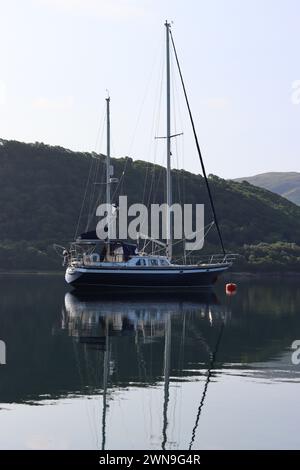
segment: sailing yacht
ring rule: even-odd
[[[234,259],[234,255],[228,254],[225,251],[200,150],[193,120],[169,23],[166,21],[166,96],[167,100],[166,147],[167,160],[166,183],[167,204],[166,223],[168,238],[165,245],[166,251],[164,255],[140,252],[137,245],[110,238],[108,225],[108,235],[105,241],[99,239],[95,231],[84,233],[71,244],[70,249],[64,251],[66,270],[65,279],[67,283],[78,289],[94,288],[99,289],[148,289],[152,290],[189,289],[194,289],[211,287],[222,273],[230,268]],[[171,212],[172,200],[171,157],[171,127],[170,109],[171,104],[170,81],[170,58],[171,40],[181,79],[204,177],[210,200],[215,223],[222,247],[222,254],[214,255],[204,262],[200,262],[193,264],[177,264],[172,261],[172,216]],[[106,203],[111,204],[111,185],[114,179],[111,174],[110,153],[110,98],[106,98],[107,128],[106,184]]]

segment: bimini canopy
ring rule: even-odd
[[[128,261],[132,255],[133,256],[134,256],[138,254],[136,245],[121,241],[112,240],[105,242],[103,249],[101,253],[101,260],[104,260],[107,254],[107,253],[114,254],[120,254],[120,250],[121,248],[124,260],[124,261]],[[109,245],[109,249],[108,251],[108,247]]]
[[[97,236],[95,229],[94,231],[90,231],[80,234],[80,235],[77,239],[78,241],[83,240],[90,240],[101,241]]]
[[[81,240],[82,241],[94,243],[103,243],[104,247],[102,252],[102,256],[105,256],[107,245],[109,244],[110,249],[110,253],[113,253],[116,249],[122,248],[123,250],[124,259],[127,260],[132,256],[139,254],[137,250],[137,245],[132,243],[128,243],[127,241],[117,240],[112,240],[106,241],[102,240],[97,237],[96,231],[90,231],[81,234],[76,240],[79,244]]]

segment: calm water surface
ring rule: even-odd
[[[300,287],[297,281],[239,281],[238,294],[229,298],[224,295],[224,279],[211,294],[176,296],[155,295],[126,296],[77,296],[67,290],[61,276],[27,276],[2,277],[0,291],[0,339],[6,342],[6,365],[0,365],[0,449],[203,449],[300,448],[299,428],[300,416],[299,400],[300,366],[292,363],[292,342],[300,337]]]

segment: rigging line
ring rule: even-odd
[[[184,165],[184,126],[183,122],[178,89],[178,85],[174,71],[174,62],[175,61],[171,60],[172,74],[173,98],[175,112],[174,117],[175,128],[177,129],[176,119],[176,115],[178,115],[179,127],[182,133],[181,139],[178,144],[178,139],[175,139],[176,156],[177,168],[178,172],[176,174],[177,178],[177,184],[178,198],[181,205],[185,203],[184,182],[185,178],[183,170],[185,166]],[[184,246],[182,245],[183,256],[185,256]]]
[[[203,238],[201,239],[202,242],[202,240],[207,234],[214,224],[214,221],[212,221],[212,222],[206,225],[201,229],[195,232],[192,233],[196,235],[200,232],[204,232]],[[181,239],[180,239],[173,243],[173,246],[175,246],[178,244],[182,243],[187,240],[187,238],[186,236]],[[194,250],[189,250],[186,252],[190,252]],[[208,230],[205,232],[206,228]]]
[[[118,193],[121,194],[123,190],[124,180],[124,178],[126,171],[129,159],[129,158],[127,155],[125,158],[125,162],[123,167],[123,171],[121,173],[117,183],[111,197],[112,201],[116,200],[116,197]],[[119,163],[114,160],[119,160],[118,156],[117,158],[113,157],[111,160],[113,161],[114,165],[114,167]]]
[[[204,232],[203,236],[199,242],[199,246],[201,244],[203,240],[205,240],[206,237],[209,232],[213,226],[214,224],[214,220],[210,225],[209,223],[208,229]],[[195,250],[189,250],[185,252],[187,257],[191,256],[193,251]],[[196,249],[195,251],[197,251]]]
[[[94,201],[95,193],[96,189],[96,185],[94,184],[91,192],[90,197],[87,217],[87,221],[85,231],[87,231],[93,217]],[[102,115],[101,124],[99,127],[99,129],[96,141],[95,150],[97,149],[98,141],[102,142],[103,138],[105,123],[106,121],[104,117],[106,111],[106,107],[104,106]],[[99,170],[100,165],[103,166],[102,154],[98,154],[100,155],[96,158],[94,173],[94,182],[96,183],[97,181]],[[101,183],[100,188],[100,192],[95,202],[96,202],[96,205],[102,196],[103,189],[103,185]],[[104,180],[104,172],[102,172],[102,180]]]
[[[203,407],[207,393],[208,386],[211,380],[212,375],[216,359],[216,357],[224,330],[225,323],[223,320],[222,322],[219,334],[217,340],[214,352],[211,354],[211,358],[208,370],[207,371],[207,376],[203,392],[199,406],[196,418],[194,427],[192,431],[192,435],[191,440],[189,446],[189,450],[191,450],[195,439],[200,417]]]
[[[104,183],[104,170],[103,172],[104,163],[103,159],[101,154],[100,154],[96,161],[94,175],[94,184],[91,193],[89,209],[88,217],[87,230],[90,223],[94,215],[95,205],[97,206],[99,200],[101,199],[104,188],[103,181]],[[102,166],[102,178],[100,182],[100,190],[97,197],[96,192],[96,185],[100,166]],[[103,118],[103,121],[101,133],[101,142],[103,138],[105,124],[105,120]],[[95,202],[94,200],[95,197]]]
[[[188,326],[189,337],[191,338],[193,337],[206,353],[210,359],[213,353],[209,345],[201,332],[196,329],[195,330],[195,325],[193,328],[193,323],[191,322]],[[200,308],[199,312],[197,313],[203,313],[206,317],[209,310],[209,304],[206,304],[205,307]]]
[[[156,174],[156,162],[157,154],[158,142],[159,141],[155,140],[154,145],[154,154],[153,163],[148,160],[147,162],[145,175],[144,180],[144,186],[143,191],[142,202],[145,203],[147,198],[146,206],[149,207],[151,196],[154,203],[155,194],[153,187]],[[154,106],[152,121],[151,126],[151,131],[150,136],[151,142],[153,137],[157,132],[159,127],[160,121],[160,115],[162,95],[164,69],[163,64],[163,56],[161,56],[159,68],[160,68],[160,83],[158,83],[155,102],[157,103],[157,110]],[[149,185],[148,198],[146,197],[146,193],[147,185]],[[160,175],[159,175],[157,188],[159,184]],[[142,221],[142,225],[145,221],[145,216]],[[143,249],[147,246],[145,241]],[[151,168],[151,174],[149,177],[150,169]],[[150,158],[150,151],[149,154]]]
[[[147,82],[146,88],[143,96],[138,115],[133,134],[130,143],[127,155],[129,156],[133,147],[134,142],[136,137],[137,131],[140,121],[143,109],[145,105],[146,98],[148,94],[151,82],[155,68],[157,60],[158,54],[155,54],[155,56]],[[124,165],[123,170],[119,179],[119,181],[113,195],[113,199],[114,199],[116,195],[119,188],[121,192],[122,191],[121,186],[122,186],[124,181],[124,177],[126,173],[129,158],[126,158]],[[146,171],[146,179],[145,179],[147,182],[147,176],[148,166],[147,164]],[[145,193],[145,188],[146,184],[144,186],[144,191]]]
[[[163,173],[165,170],[166,169],[162,166],[160,166],[160,168],[156,171],[158,172],[157,183],[156,188],[153,194],[153,201],[157,201],[156,200],[158,193],[159,189],[161,188],[160,181],[162,177]]]
[[[151,72],[149,76],[145,91],[140,108],[134,132],[129,146],[129,150],[128,155],[130,155],[135,139],[140,120],[142,113],[143,108],[145,104],[146,98],[149,91],[150,84],[152,79],[154,70],[156,65],[158,54],[155,54],[155,58],[153,64],[151,68]],[[114,195],[114,197],[119,187],[123,182],[127,167],[128,163],[128,158],[127,158],[124,165],[123,171],[120,178],[116,189]],[[150,163],[148,160],[146,167],[146,172],[143,193],[143,201],[144,203],[145,196],[146,184],[147,182]],[[153,117],[152,130],[154,130],[154,115]],[[162,88],[162,85],[159,86]],[[152,139],[152,132],[151,137]],[[161,60],[162,63],[162,57]],[[161,96],[161,90],[160,93]]]
[[[80,211],[75,232],[74,239],[77,237],[81,219],[86,199],[91,176],[91,173],[94,161],[93,160],[93,156],[91,153],[91,159],[89,171],[88,176],[86,182],[84,196],[82,202]],[[101,123],[98,128],[98,130],[96,138],[95,151],[99,140],[100,130],[102,126]],[[101,115],[101,119],[100,123],[103,122],[104,118],[105,107],[104,107]]]
[[[94,217],[96,214],[96,210],[98,206],[100,201],[103,200],[103,196],[106,189],[106,177],[105,164],[105,160],[104,160],[102,161],[101,162],[102,169],[101,172],[101,178],[98,185],[96,186],[101,188],[96,199],[94,206]],[[99,170],[100,166],[100,162],[98,168],[95,179],[95,181],[98,177]],[[91,216],[92,217],[93,217],[92,213]]]
[[[112,194],[111,199],[112,202],[117,199],[117,194],[121,195],[121,185],[123,185],[123,181],[127,168],[128,163],[130,156],[128,159],[127,157],[129,156],[125,157],[125,162],[123,167],[123,171],[122,171],[115,188]],[[113,139],[112,137],[111,141],[112,141],[111,147],[112,146],[113,153],[116,155]],[[113,159],[115,160],[119,160],[118,156]],[[117,165],[117,162],[114,162],[115,166]]]
[[[77,237],[80,223],[85,202],[90,181],[92,167],[93,165],[93,158],[94,158],[91,154],[91,159],[88,176],[86,182],[84,196],[82,202],[81,207],[78,218],[75,232],[74,236],[74,240]]]
[[[75,234],[75,239],[77,236],[80,223],[86,199],[87,199],[87,193],[88,189],[92,176],[92,170],[93,166],[97,167],[97,162],[96,162],[94,166],[94,157],[93,153],[91,153],[91,161],[90,168],[86,184],[84,196],[81,207],[78,219],[78,221]],[[101,138],[102,140],[103,132],[104,121],[105,105],[102,110],[100,123],[98,129],[97,135],[96,137],[95,150],[97,150],[97,147],[101,130],[102,127],[102,131]],[[85,231],[87,231],[89,224],[89,216],[90,209],[88,208],[87,220],[86,224]],[[90,207],[90,202],[89,205]]]
[[[116,200],[117,193],[118,194],[120,195],[123,189],[124,178],[126,171],[129,158],[125,157],[125,162],[123,168],[123,170],[119,178],[118,177],[118,181],[111,198],[112,201]],[[115,159],[118,160],[118,158]],[[116,166],[116,161],[115,164]]]
[[[148,78],[146,86],[139,110],[138,115],[133,134],[131,138],[131,139],[128,151],[128,155],[130,155],[132,149],[134,144],[138,128],[141,118],[143,109],[145,105],[146,99],[149,92],[150,84],[152,80],[155,68],[157,67],[157,64],[159,56],[159,52],[158,52],[160,47],[161,41],[159,41],[156,46],[157,48],[155,53],[154,58]]]
[[[164,164],[165,164],[164,159],[161,164],[157,163],[157,159],[158,139],[155,139],[154,153],[154,157],[152,167],[152,171],[150,189],[148,196],[147,206],[149,206],[151,196],[152,194],[152,202],[156,201],[158,192],[161,188],[160,181],[164,171],[165,171]],[[159,129],[161,121],[161,105],[165,70],[164,69],[164,62],[162,56],[161,63],[161,78],[159,92],[159,96],[156,114],[157,118],[156,119],[156,124],[155,135],[159,134]],[[163,158],[165,158],[165,154],[163,152]],[[154,181],[156,182],[156,186],[154,186]]]
[[[94,201],[96,189],[96,185],[91,181],[92,186],[93,186],[91,191],[90,194],[88,206],[87,211],[87,220],[85,228],[85,232],[86,230],[87,232],[94,214],[93,212],[94,206]],[[96,160],[94,167],[94,171],[93,175],[94,177],[93,179],[95,184],[98,175],[100,162],[100,158],[96,158],[97,162]],[[102,192],[102,184],[100,187]],[[101,164],[102,166],[102,161]]]
[[[87,231],[94,216],[95,218],[96,215],[96,210],[98,206],[100,201],[102,200],[105,187],[105,180],[104,161],[101,160],[103,159],[98,158],[98,163],[95,169],[93,190],[91,194],[88,215],[88,219],[86,227],[86,231]],[[97,182],[100,166],[102,166],[101,178],[99,183]],[[98,193],[95,198],[96,190],[96,184],[98,189],[98,187],[100,187],[100,191]],[[100,156],[102,156],[101,153]]]
[[[94,184],[92,190],[90,201],[90,204],[88,217],[88,221],[86,229],[87,231],[92,219],[95,215],[95,204],[97,207],[97,202],[100,197],[102,196],[103,188],[103,184],[100,185],[100,191],[97,197],[96,192],[96,185],[99,171],[100,163],[101,159],[97,159],[96,166],[95,164],[94,180]],[[103,166],[103,162],[101,162],[102,167]],[[104,172],[102,172],[102,175],[104,175]],[[96,198],[94,202],[94,200],[96,194]]]
[[[152,142],[153,136],[157,134],[159,129],[161,118],[161,109],[162,93],[164,77],[164,69],[163,54],[161,54],[160,65],[160,81],[157,86],[155,103],[157,103],[156,107],[154,107],[153,114],[151,130],[150,138],[150,142]],[[156,180],[157,162],[157,158],[158,140],[156,139],[154,140],[153,155],[153,162],[147,164],[147,176],[151,168],[151,174],[149,178],[149,182],[148,199],[146,205],[149,206],[151,197],[154,198],[153,189],[155,178]],[[145,192],[147,179],[146,177],[145,182],[143,198],[143,202],[146,202],[146,196]]]
[[[153,69],[151,69],[151,73],[146,88],[142,101],[138,115],[138,116],[135,127],[129,147],[127,155],[129,156],[131,152],[136,135],[142,112],[145,102],[152,76],[153,72]],[[120,190],[121,192],[124,184],[124,179],[126,172],[128,164],[129,158],[126,157],[126,158],[122,172],[117,186],[114,194],[115,195],[120,186]],[[147,166],[146,169],[147,171]]]
[[[149,170],[151,165],[153,165],[149,162],[150,152],[149,150],[148,155],[144,180],[142,202],[144,203],[146,199],[146,191],[147,187]],[[123,184],[129,158],[126,158],[122,174],[120,178],[117,186],[113,195],[113,199],[117,193],[118,188]],[[152,69],[146,89],[142,104],[136,125],[135,134],[137,129],[139,122],[142,110],[149,87],[153,73]],[[154,101],[159,102],[158,109],[159,111],[161,102],[162,90],[162,86],[163,80],[161,77],[161,81],[157,88],[156,93],[158,100],[156,98]],[[147,208],[149,206],[155,173],[153,170],[150,182],[150,186],[148,196]],[[155,116],[157,113],[154,108],[151,126],[150,140],[152,137],[155,133]],[[155,165],[157,149],[157,142],[155,142],[154,155],[154,165]],[[163,69],[163,62],[161,56],[160,64],[159,68]],[[131,147],[133,146],[133,142],[136,136],[134,135],[131,142]],[[142,225],[145,221],[145,216],[142,221]],[[145,249],[145,241],[144,243],[143,250]]]
[[[86,227],[86,231],[87,231],[93,217],[93,213],[94,205],[98,206],[98,201],[102,198],[102,194],[104,190],[103,184],[104,180],[104,173],[102,170],[102,177],[100,186],[100,190],[94,204],[94,198],[96,191],[96,184],[94,184],[90,195],[90,201],[88,211],[88,218]],[[101,124],[99,125],[98,132],[95,145],[95,152],[99,144],[101,145],[103,141],[104,130],[106,121],[106,103],[103,108],[101,120]],[[94,183],[97,183],[97,180],[100,166],[104,165],[103,159],[104,155],[100,153],[99,149],[99,155],[96,161],[94,175]]]
[[[164,171],[167,171],[164,167],[165,163],[164,161],[160,164],[156,163],[157,158],[158,138],[155,141],[155,147],[154,158],[152,166],[152,172],[150,189],[148,195],[147,207],[149,206],[151,195],[152,193],[152,200],[154,203],[157,199],[158,193],[161,188],[160,181],[163,175]],[[156,129],[156,135],[159,129],[161,117],[161,109],[162,93],[164,78],[164,70],[163,61],[161,61],[161,74],[160,91],[159,95],[157,116]],[[154,185],[154,180],[156,180],[156,188]],[[165,159],[165,154],[163,154],[163,155]]]
[[[178,92],[176,84],[174,69],[174,63],[172,59],[171,61],[171,65],[172,85],[172,98],[174,110],[173,116],[174,124],[174,134],[176,135],[178,131],[176,116],[176,112],[178,107],[177,100],[177,96]],[[176,173],[175,172],[178,197],[179,204],[182,205],[181,193],[180,188],[180,184],[181,174],[179,166],[179,155],[178,144],[178,140],[176,137],[175,141],[176,159],[177,172]]]
[[[146,191],[148,179],[149,169],[151,164],[150,164],[149,160],[150,154],[150,150],[148,153],[148,157],[146,166],[146,170],[144,178],[143,192],[142,201],[144,204],[146,197]],[[156,112],[154,108],[151,126],[150,141],[152,140],[152,136],[154,133],[155,129],[155,118]],[[159,100],[155,99],[155,102],[159,101],[160,104],[161,96],[162,82],[158,88],[157,87],[156,94]],[[148,205],[150,200],[151,194],[152,182],[151,180],[148,198]],[[157,144],[155,141],[154,154],[154,162],[156,159],[156,150]],[[149,86],[148,84],[146,92],[147,91],[148,91]],[[144,218],[142,222],[143,224],[145,219]],[[162,64],[162,57],[160,61]],[[142,109],[141,107],[140,114],[141,114]],[[158,66],[161,68],[162,66],[163,65]],[[145,102],[145,96],[144,98],[143,102],[144,100]],[[152,180],[153,178],[153,173],[152,175]],[[150,144],[149,147],[150,149]]]
[[[88,199],[87,200],[87,216],[85,230],[86,232],[88,229],[88,228],[90,221],[90,217],[92,205],[93,196],[95,188],[93,186],[91,190],[91,186],[93,182],[95,171],[95,167],[96,169],[97,162],[93,162],[92,172],[91,179],[89,183],[90,186]]]
[[[160,66],[161,70],[160,75],[161,77],[158,89],[156,93],[158,97],[157,104],[157,108],[158,109],[154,110],[152,126],[152,130],[154,134],[158,131],[160,123],[161,117],[161,108],[162,94],[164,74],[163,59],[162,57]],[[150,202],[151,195],[154,196],[155,194],[152,195],[153,188],[156,175],[156,166],[158,142],[156,139],[154,146],[154,154],[153,163],[151,164],[152,170],[150,181],[150,185],[148,194],[147,207],[149,206]],[[148,172],[150,168],[150,165],[148,165]],[[156,120],[154,119],[156,115]],[[151,137],[153,137],[153,133]]]
[[[98,145],[101,144],[103,135],[103,131],[104,121],[105,121],[104,117],[106,113],[106,104],[104,104],[102,109],[101,120],[99,124],[98,130],[96,138],[95,147],[94,146],[95,151],[97,151]]]
[[[207,177],[205,168],[200,148],[193,118],[191,110],[183,77],[181,70],[173,37],[171,30],[170,31],[170,35],[174,52],[177,65],[182,85],[185,98],[192,127],[195,141],[201,166],[207,189],[214,218],[223,253],[225,255],[226,253],[218,221],[211,192],[209,184]]]
[[[174,104],[177,108],[177,112],[179,123],[180,129],[182,133],[182,137],[180,141],[183,145],[184,139],[184,129],[185,127],[183,122],[182,111],[179,96],[178,88],[178,84],[175,76],[173,64],[173,61],[171,62],[172,66],[173,83],[174,91]],[[181,156],[181,161],[180,165],[178,162],[178,169],[184,169],[184,147],[182,144],[181,152],[180,150],[179,156]],[[176,139],[176,145],[178,141]],[[176,102],[175,100],[176,97]]]

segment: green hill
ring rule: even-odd
[[[254,176],[235,179],[235,181],[240,181],[238,182],[246,181],[256,186],[267,189],[284,197],[298,205],[300,205],[300,172],[269,172],[267,173],[259,174]]]
[[[78,232],[85,230],[90,213],[91,217],[89,228],[95,228],[94,210],[106,187],[102,184],[95,185],[92,180],[87,187],[88,174],[100,184],[104,173],[104,157],[101,155],[73,152],[60,147],[53,147],[39,143],[27,144],[14,141],[0,140],[0,270],[15,269],[59,269],[61,260],[56,257],[52,247],[53,242],[63,244],[73,239],[81,210],[81,215]],[[244,267],[256,269],[299,269],[300,221],[300,207],[269,191],[248,184],[224,180],[211,174],[210,183],[226,248],[230,251],[239,251],[245,255]],[[138,161],[126,157],[113,160],[115,175],[121,180],[115,191],[115,199],[122,194],[128,194],[129,202],[164,202],[164,168],[160,166]],[[203,177],[183,171],[173,170],[173,202],[204,203],[206,222],[210,222],[212,218]],[[220,251],[216,232],[213,228],[207,236],[203,253]],[[84,205],[82,203],[85,192],[87,196]]]

